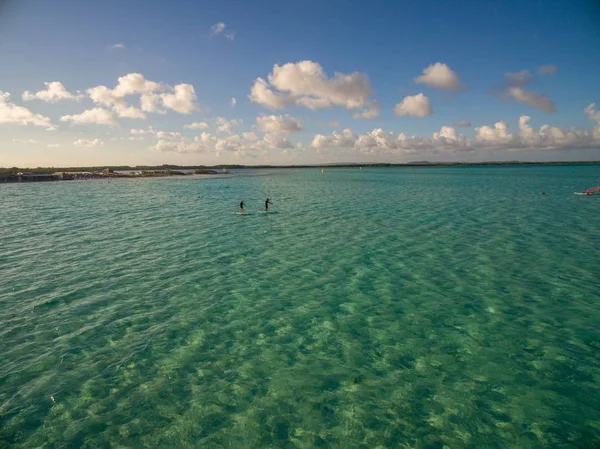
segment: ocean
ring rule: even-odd
[[[250,170],[226,176],[14,184],[0,186],[0,448],[321,448],[591,448],[600,443],[600,196],[572,195],[600,183],[600,165],[413,168],[328,168]],[[261,213],[268,196],[276,213]],[[243,199],[248,215],[234,214]]]

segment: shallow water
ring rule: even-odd
[[[572,195],[600,183],[600,166],[530,166],[526,167],[396,168],[268,170],[221,178],[153,179],[2,185],[0,193],[0,447],[163,447],[306,448],[321,447],[490,448],[593,447],[600,439],[600,198]],[[278,214],[260,214],[265,197],[271,197]],[[240,200],[252,215],[235,215]]]

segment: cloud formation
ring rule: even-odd
[[[111,108],[114,113],[119,117],[144,119],[147,113],[157,113],[162,114],[166,113],[165,108],[183,114],[189,114],[198,109],[194,87],[190,84],[180,84],[173,86],[160,82],[148,81],[141,73],[131,73],[118,78],[116,87],[112,89],[102,85],[91,88],[86,91],[95,104]],[[139,107],[126,105],[125,97],[139,94]]]
[[[287,114],[285,115],[261,115],[256,118],[256,124],[261,131],[268,133],[275,133],[280,132],[284,133],[297,132],[302,130],[301,122],[295,118]]]
[[[0,124],[30,125],[44,127],[50,130],[54,129],[49,118],[41,114],[37,114],[24,107],[16,105],[10,101],[10,94],[7,92],[0,91]]]
[[[395,114],[398,116],[405,116],[403,115],[422,118],[431,115],[433,111],[430,100],[422,93],[417,94],[417,95],[405,97],[402,102],[395,105]]]
[[[535,80],[535,76],[528,70],[522,70],[518,72],[509,72],[505,74],[506,80],[506,86],[503,92],[504,96],[513,99],[518,102],[524,103],[549,113],[557,111],[554,102],[545,94],[541,94],[523,89],[523,87],[532,84]],[[553,66],[544,66],[545,70],[548,74],[549,67],[555,67]]]
[[[335,131],[329,135],[315,134],[311,146],[321,152],[331,149],[340,148],[352,149],[364,153],[387,153],[392,154],[425,152],[423,153],[477,151],[493,151],[497,150],[516,151],[562,150],[591,148],[600,148],[600,112],[591,104],[585,110],[586,116],[597,123],[592,132],[575,128],[563,129],[549,125],[543,125],[537,130],[530,126],[531,117],[523,115],[519,119],[519,128],[517,132],[511,132],[507,123],[500,120],[492,125],[486,125],[475,128],[475,136],[469,139],[452,126],[444,126],[429,137],[415,137],[400,133],[387,132],[380,128],[376,128],[370,132],[357,135],[349,128],[340,133]]]
[[[231,134],[233,127],[241,125],[244,122],[240,119],[232,119],[230,120],[224,117],[217,117],[215,121],[217,125],[217,132],[223,133],[227,133]]]
[[[425,84],[433,88],[452,91],[460,91],[466,89],[466,86],[461,84],[458,74],[449,68],[449,66],[440,62],[438,62],[429,66],[423,70],[423,74],[414,79],[415,83]]]
[[[321,65],[309,60],[293,63],[289,63],[282,65],[274,65],[272,73],[267,76],[268,81],[262,78],[256,79],[249,95],[250,100],[271,110],[284,109],[292,105],[300,105],[312,110],[328,108],[339,106],[349,109],[358,109],[363,107],[368,103],[372,90],[370,82],[367,76],[358,72],[346,74],[336,72],[331,78],[326,74]]]
[[[353,118],[358,119],[371,119],[379,117],[380,113],[381,106],[379,102],[374,99],[363,111],[353,114]]]
[[[90,147],[94,147],[103,146],[104,142],[101,140],[96,138],[97,139],[90,140],[82,139],[78,139],[72,143],[76,146]]]
[[[45,82],[46,89],[33,93],[26,90],[22,95],[23,101],[41,100],[47,103],[56,103],[62,100],[71,100],[78,101],[82,99],[83,95],[78,91],[75,95],[67,91],[62,83],[57,81],[53,82]]]
[[[236,106],[237,102],[237,99],[235,97],[231,97],[230,102],[230,104],[232,108]]]
[[[192,122],[194,123],[184,125],[184,128],[189,129],[199,129],[204,130],[209,128],[209,127],[208,123],[204,122]]]
[[[126,47],[123,42],[122,42],[111,45],[112,50],[113,49],[125,49]]]
[[[177,132],[172,132],[158,131],[155,136],[159,139],[181,139],[182,137],[181,133]]]
[[[113,114],[108,110],[101,108],[94,108],[83,111],[81,114],[71,115],[65,115],[60,118],[60,121],[65,122],[69,122],[74,125],[98,125],[117,126],[118,123]]]
[[[210,37],[214,37],[220,35],[230,40],[234,40],[235,36],[235,32],[230,31],[226,30],[226,24],[223,22],[220,22],[213,24],[210,29]]]

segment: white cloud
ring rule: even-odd
[[[18,139],[14,138],[13,137],[12,142],[16,143],[33,144],[37,143],[37,141],[33,139]]]
[[[218,117],[216,118],[217,130],[219,132],[232,134],[232,129],[234,126],[238,126],[244,122],[240,119],[235,119],[229,120],[223,117]]]
[[[593,136],[596,141],[600,142],[600,111],[595,110],[595,103],[590,103],[584,110],[587,117],[592,121],[596,123],[596,125],[593,129]]]
[[[437,63],[431,65],[424,69],[422,75],[413,79],[417,83],[422,83],[434,88],[453,91],[458,91],[463,90],[467,87],[461,84],[458,74],[452,70],[444,63],[437,62]]]
[[[597,111],[595,107],[595,103],[590,103],[584,110],[584,111],[586,115],[590,120],[596,122],[599,126],[600,124],[600,111]]]
[[[262,131],[267,133],[280,132],[288,133],[301,131],[302,129],[301,123],[295,118],[289,115],[261,115],[255,118],[258,128]]]
[[[111,45],[111,48],[116,49],[124,49],[127,47],[122,43],[124,42],[122,42]]]
[[[280,149],[293,148],[293,144],[288,140],[285,134],[275,133],[269,133],[264,135],[263,140],[264,144],[268,147],[274,149]]]
[[[262,139],[257,137],[255,133],[251,132],[245,132],[241,134],[234,134],[221,138],[217,137],[205,132],[199,136],[197,136],[191,141],[184,138],[177,140],[172,140],[162,139],[150,148],[155,151],[173,153],[189,153],[212,152],[218,156],[222,151],[232,153],[235,157],[246,156],[250,155],[254,152],[272,150],[283,150],[295,147],[287,138],[285,134],[279,133],[266,133]]]
[[[525,103],[529,105],[540,109],[546,112],[555,112],[556,110],[555,106],[553,102],[547,95],[543,94],[538,94],[534,92],[526,91],[519,87],[510,87],[507,91],[507,95],[519,102]]]
[[[132,136],[128,137],[128,140],[133,141],[140,141],[144,140],[144,137],[142,136]]]
[[[204,130],[209,128],[209,125],[205,122],[192,122],[194,123],[184,125],[184,128],[189,129],[200,129]]]
[[[462,120],[457,122],[452,125],[454,127],[469,127],[471,126],[471,122],[470,121]]]
[[[294,103],[294,98],[288,95],[276,93],[270,89],[266,81],[261,78],[257,78],[251,89],[249,97],[251,101],[272,110],[283,109]]]
[[[369,119],[377,118],[380,114],[380,109],[381,107],[379,101],[372,101],[370,105],[368,106],[362,111],[353,115],[353,118],[358,119],[358,118]]]
[[[59,121],[70,122],[75,125],[80,125],[91,124],[100,125],[117,126],[118,124],[115,118],[111,112],[102,108],[95,108],[86,110],[80,114],[74,115],[66,115],[61,117]]]
[[[563,129],[549,125],[543,125],[537,130],[529,125],[530,116],[521,116],[519,120],[519,133],[511,133],[506,122],[500,121],[491,126],[487,125],[475,128],[475,137],[470,139],[461,134],[452,126],[444,126],[429,137],[420,137],[408,136],[403,133],[396,134],[376,128],[370,132],[357,135],[347,128],[342,134],[335,131],[329,135],[316,134],[312,142],[312,147],[322,152],[328,149],[337,148],[353,149],[365,153],[386,153],[391,155],[403,153],[427,153],[476,151],[480,152],[505,150],[514,151],[566,150],[588,148],[600,148],[600,115],[591,104],[585,111],[588,116],[599,125],[592,131],[574,128]]]
[[[237,99],[235,97],[231,97],[230,102],[230,104],[232,108],[236,106],[237,102]]]
[[[422,118],[431,115],[433,111],[429,98],[420,93],[416,95],[405,97],[402,102],[398,103],[395,108],[395,113],[397,116],[401,116],[405,115]]]
[[[150,125],[147,129],[130,129],[130,134],[135,135],[144,135],[148,134],[152,135],[157,133],[156,132]]]
[[[164,93],[160,95],[163,106],[181,114],[189,114],[193,111],[198,109],[198,108],[195,102],[196,98],[194,87],[189,84],[181,84],[174,86],[174,93]]]
[[[197,109],[196,96],[193,86],[189,84],[180,84],[173,86],[160,82],[148,81],[141,73],[131,73],[118,78],[116,87],[112,89],[102,85],[88,89],[87,92],[94,103],[111,108],[119,117],[136,118],[145,118],[147,113],[166,113],[162,108],[170,109],[181,114],[188,114]],[[140,107],[128,106],[125,102],[125,96],[139,95]]]
[[[79,139],[75,141],[74,140],[73,145],[77,146],[92,147],[102,146],[104,143],[102,140],[98,139],[89,140],[83,139]]]
[[[334,106],[340,106],[350,109],[357,109],[366,105],[372,92],[371,84],[367,76],[358,72],[346,74],[336,72],[331,78],[326,74],[320,64],[307,60],[294,63],[289,63],[282,65],[274,65],[272,73],[268,75],[268,82],[261,78],[256,78],[249,97],[253,102],[270,109],[283,109],[293,104],[305,106],[310,109],[330,108]]]
[[[219,22],[212,25],[211,28],[210,36],[212,37],[220,35],[222,35],[226,38],[232,41],[235,37],[235,32],[225,30],[227,29],[226,24],[223,22]]]
[[[328,125],[333,128],[337,128],[341,127],[341,124],[340,123],[336,121],[332,121],[331,123],[330,121]]]
[[[25,107],[14,105],[16,104],[10,102],[10,94],[6,92],[0,91],[0,124],[31,125],[43,127],[51,130],[53,127],[49,118],[43,115],[34,113]]]
[[[353,146],[356,139],[356,136],[353,131],[349,129],[344,129],[341,133],[334,131],[329,135],[316,134],[313,139],[311,145],[314,149],[320,150],[332,148],[347,148]]]
[[[537,68],[537,71],[539,75],[551,75],[555,74],[558,68],[554,65],[545,65]]]
[[[243,138],[249,141],[254,141],[258,140],[258,139],[257,135],[253,132],[243,132],[242,135]]]
[[[181,133],[177,132],[172,132],[158,131],[155,136],[159,139],[181,139],[182,137]]]
[[[47,148],[55,148],[60,147],[60,144],[56,144],[57,143],[53,144],[49,144],[48,143]]]
[[[22,94],[22,98],[24,101],[39,100],[49,103],[56,103],[62,100],[71,100],[78,101],[84,96],[78,91],[75,95],[67,91],[61,82],[53,81],[55,82],[45,82],[46,89],[33,93],[26,91]]]

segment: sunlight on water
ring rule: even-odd
[[[272,170],[221,178],[152,179],[106,182],[69,182],[0,186],[0,447],[86,447],[459,448],[593,447],[600,439],[600,198],[572,194],[600,183],[600,166],[383,169]],[[266,196],[273,200],[277,214],[260,214]],[[233,214],[243,199],[250,216]]]

